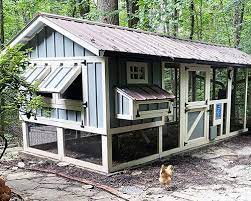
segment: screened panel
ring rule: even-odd
[[[28,69],[26,73],[24,74],[24,78],[25,78],[27,82],[32,83],[36,81],[40,82],[41,81],[49,74],[50,70],[50,68],[49,67],[41,66],[37,66],[39,67],[35,67]]]
[[[72,67],[60,67],[55,70],[49,74],[49,76],[41,83],[40,87],[40,91],[45,92],[51,92],[60,93],[64,93],[66,90],[80,74],[81,72],[81,66],[76,66]]]

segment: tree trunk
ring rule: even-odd
[[[0,0],[0,47],[1,49],[4,45],[4,24],[3,7],[3,0]],[[1,135],[4,140],[5,123],[5,119],[4,112],[1,112],[2,111],[1,109],[3,106],[5,101],[4,101],[3,97],[0,97],[0,135]],[[3,150],[3,153],[0,155],[2,156],[4,152]]]
[[[4,22],[3,7],[3,0],[0,0],[0,47],[2,48],[4,44]]]
[[[179,29],[178,25],[179,13],[177,7],[178,2],[179,4],[179,0],[174,0],[175,5],[173,18],[174,22],[173,27],[173,35],[174,37],[178,36],[178,27]]]
[[[99,11],[101,15],[101,19],[100,20],[101,22],[110,24],[119,25],[119,21],[118,4],[118,0],[99,0],[97,1],[97,5],[98,11]]]
[[[81,0],[83,1],[79,0],[80,1],[79,8],[79,13],[82,18],[85,18],[86,14],[88,14],[90,11],[90,0]]]
[[[203,15],[202,10],[203,2],[204,1],[200,0],[200,10],[199,8],[200,21],[199,36],[199,40],[202,40],[203,24]]]
[[[243,23],[245,8],[245,4],[243,1],[242,3],[239,1],[235,1],[234,9],[234,13],[233,22],[235,31],[234,36],[234,40],[235,48],[238,48],[240,43],[241,31],[242,31]]]
[[[136,15],[138,10],[139,10],[139,8],[137,0],[126,0],[127,11],[128,21],[128,27],[131,28],[135,28],[139,21],[139,19]]]
[[[194,2],[195,1],[191,0],[190,5],[190,13],[191,27],[189,40],[190,38],[192,40],[193,39],[194,31],[195,19],[195,15]]]

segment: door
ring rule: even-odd
[[[197,66],[185,66],[183,70],[183,79],[182,85],[184,93],[184,98],[185,104],[183,115],[184,116],[182,125],[184,125],[183,132],[184,132],[183,137],[184,146],[191,146],[191,147],[206,143],[208,141],[209,131],[209,116],[208,116],[210,92],[210,66],[203,67]]]

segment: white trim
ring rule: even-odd
[[[26,37],[28,36],[32,38],[33,35],[44,26],[44,24],[41,20],[41,17],[37,17],[39,18],[37,19],[26,28],[8,45],[11,47],[13,47],[19,43],[22,43],[25,38]]]
[[[58,154],[61,160],[62,160],[65,155],[65,151],[64,136],[64,129],[62,128],[57,127],[56,130],[57,128],[57,142]]]
[[[84,168],[83,167],[88,169],[93,170],[100,172],[106,172],[103,166],[101,165],[96,164],[89,162],[76,159],[68,157],[64,157],[63,160],[64,161],[68,163],[70,163],[79,167],[80,167]]]
[[[131,161],[119,164],[115,166],[111,167],[111,172],[112,172],[124,169],[130,167],[138,165],[149,162],[155,160],[159,158],[159,154],[157,153],[158,154],[151,155],[146,157]]]
[[[130,84],[147,84],[148,82],[148,63],[144,62],[137,62],[131,61],[127,61],[126,66],[127,64],[127,83]],[[131,74],[136,75],[139,77],[140,74],[139,69],[139,68],[143,68],[144,70],[144,79],[139,79],[141,78],[135,79],[137,78],[131,78]],[[138,71],[136,72],[135,73],[134,68],[138,68]],[[133,72],[131,72],[130,68],[132,67],[133,68]]]
[[[163,121],[155,121],[157,122],[153,122],[141,124],[134,125],[121,127],[115,128],[111,128],[109,132],[109,133],[113,135],[114,134],[124,133],[133,131],[138,130],[140,130],[150,128],[162,126],[164,125]]]
[[[59,160],[61,159],[59,155],[57,154],[46,151],[41,150],[34,148],[29,147],[24,151],[27,152],[32,153],[43,156],[56,159]]]
[[[85,60],[90,63],[93,62],[100,62],[104,61],[104,58],[99,56],[80,56],[78,57],[53,57],[41,58],[37,58],[31,59],[31,63],[36,63],[38,65],[44,65],[46,63],[51,66],[60,65],[60,63],[63,63],[65,65],[75,65],[73,64],[81,65]]]
[[[85,126],[89,126],[89,112],[88,101],[89,103],[88,96],[89,98],[88,93],[88,70],[87,65],[82,65],[82,83],[83,89],[82,87],[83,93],[83,104],[86,103],[87,103],[87,107],[81,106],[82,110],[81,115],[84,127]]]
[[[22,124],[23,139],[23,147],[24,151],[26,151],[28,147],[28,131],[29,133],[27,123],[23,121]]]
[[[163,126],[160,126],[159,129],[158,146],[159,146],[158,149],[159,153],[163,152]],[[162,118],[164,118],[163,116]]]
[[[228,78],[228,82],[227,97],[228,101],[227,105],[226,120],[226,134],[229,134],[230,132],[230,127],[231,111],[231,104],[232,88],[232,83],[233,75],[231,79]],[[230,70],[233,70],[233,68],[228,68],[228,72]]]
[[[104,124],[103,122],[104,127],[108,134],[108,132],[110,128],[110,102],[109,85],[109,70],[108,59],[106,56],[102,62],[102,83],[103,99],[103,112],[104,110],[103,118]]]
[[[111,169],[112,165],[112,135],[103,136],[105,135],[103,135],[101,136],[102,140],[102,164],[105,171],[105,172],[109,173]]]
[[[81,126],[81,122],[78,122],[66,120],[57,119],[41,117],[37,117],[37,120],[33,120],[35,119],[32,117],[29,119],[24,115],[22,115],[21,118],[23,121],[40,124],[49,125],[63,128],[68,129],[76,130],[81,131],[106,135],[106,130],[103,128],[98,128],[85,126],[83,129]]]

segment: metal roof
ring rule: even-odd
[[[147,85],[138,86],[124,87],[123,88],[119,87],[117,89],[122,93],[126,95],[132,99],[137,101],[154,100],[164,100],[166,99],[171,100],[175,98],[175,97],[173,94],[166,91],[158,86],[154,85],[153,86]]]
[[[80,19],[44,13],[41,13],[29,23],[23,31],[35,24],[37,19],[42,18],[49,22],[47,25],[53,27],[59,27],[67,33],[67,37],[74,36],[76,42],[80,44],[87,44],[98,52],[102,56],[101,52],[107,53],[107,52],[130,53],[134,54],[149,55],[168,58],[174,61],[185,62],[198,62],[210,64],[218,63],[218,64],[238,66],[251,66],[251,56],[237,49],[220,45],[208,44],[203,42],[193,41],[165,36],[166,35],[132,29],[108,24],[94,22]]]

